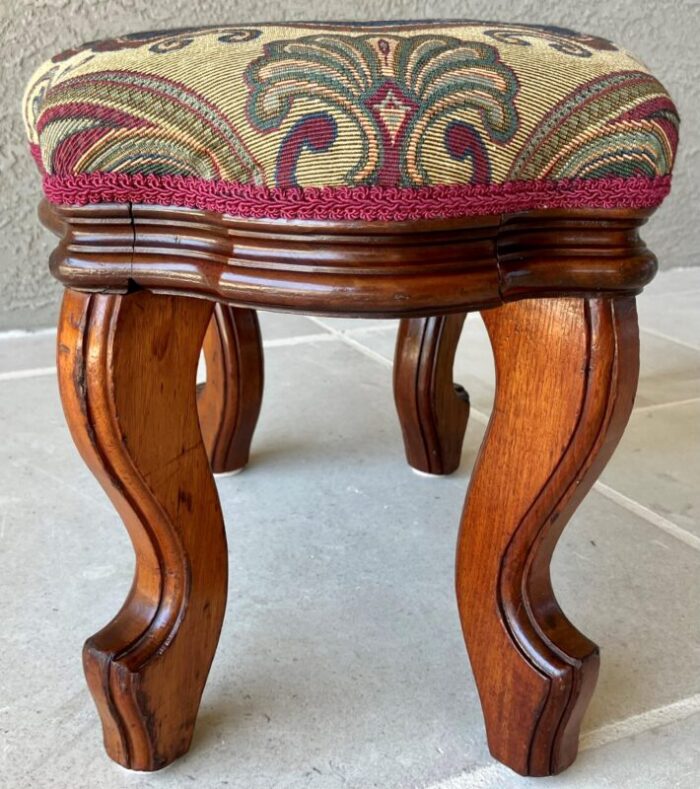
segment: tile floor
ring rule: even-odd
[[[65,428],[53,376],[53,333],[0,336],[0,624],[0,786],[10,789],[130,787],[337,788],[634,787],[698,787],[700,781],[700,276],[700,270],[663,273],[639,300],[642,335],[641,378],[635,412],[617,454],[566,530],[554,558],[554,582],[564,610],[603,650],[599,686],[585,721],[581,755],[569,772],[551,779],[521,779],[490,759],[456,614],[452,574],[454,542],[464,493],[492,401],[493,367],[482,323],[476,315],[467,321],[455,375],[472,393],[473,411],[460,470],[450,478],[426,479],[413,475],[405,463],[390,389],[395,323],[263,315],[267,386],[251,464],[243,475],[218,481],[230,542],[231,582],[227,619],[204,699],[191,753],[159,774],[132,774],[104,757],[97,718],[83,683],[80,661],[81,642],[116,612],[129,585],[134,562],[127,538],[103,492],[80,461]]]

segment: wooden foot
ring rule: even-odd
[[[446,316],[401,320],[397,339],[394,369],[394,396],[402,430],[407,461],[415,470],[430,474],[451,474],[460,464],[462,445],[469,414],[469,396],[462,387],[453,383],[452,370],[457,345],[466,315],[462,313]]]
[[[461,527],[457,556],[457,594],[464,633],[484,712],[490,749],[493,756],[523,775],[550,775],[565,769],[576,757],[580,723],[595,685],[598,669],[598,647],[575,629],[559,608],[551,586],[549,566],[553,548],[567,521],[598,476],[616,446],[631,412],[638,376],[638,333],[634,298],[558,299],[516,302],[483,313],[495,355],[498,387],[492,417],[472,478]]]
[[[58,340],[59,385],[66,418],[79,451],[114,503],[130,534],[136,554],[135,577],[126,601],[114,620],[86,642],[83,655],[86,676],[102,720],[106,750],[113,759],[129,769],[158,770],[188,750],[201,696],[222,626],[227,588],[227,551],[221,509],[200,432],[195,401],[196,368],[203,337],[212,312],[212,304],[203,300],[138,292],[124,296],[84,294],[66,290],[60,320]]]
[[[207,371],[207,382],[198,388],[197,401],[202,435],[214,473],[229,473],[242,470],[248,462],[251,442],[261,408],[264,378],[262,341],[256,311],[217,304],[205,337],[203,347]]]

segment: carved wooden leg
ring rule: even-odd
[[[453,383],[452,370],[457,346],[466,314],[455,314],[447,316],[409,319],[401,319],[396,345],[394,371],[394,396],[402,430],[407,461],[415,470],[430,474],[450,474],[459,467],[462,445],[469,414],[469,396],[462,387]]]
[[[256,311],[217,304],[205,337],[203,348],[206,362],[207,381],[198,388],[198,407],[202,434],[214,473],[235,473],[243,469],[248,462],[251,442],[261,408],[263,389],[263,358],[262,341]]]
[[[227,584],[227,548],[220,505],[199,428],[195,395],[196,367],[204,333],[213,309],[209,301],[139,292],[123,296],[89,295],[67,290],[64,297],[58,336],[59,383],[65,414],[78,449],[120,513],[131,536],[136,555],[135,578],[124,606],[109,624],[86,642],[83,656],[87,679],[102,720],[106,750],[114,760],[131,769],[156,770],[188,750],[201,695],[216,647],[224,613]]]
[[[496,360],[497,390],[492,418],[474,471],[462,521],[457,556],[457,594],[464,634],[482,702],[491,754],[523,775],[549,775],[565,769],[576,757],[580,723],[598,676],[598,648],[570,624],[556,603],[548,571],[551,555],[562,529],[609,459],[624,429],[632,407],[638,376],[638,332],[634,298],[561,299],[520,301],[483,313]]]

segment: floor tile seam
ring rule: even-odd
[[[13,329],[0,331],[0,342],[16,340],[17,339],[27,339],[37,337],[56,335],[57,331],[57,327],[47,327],[35,330]]]
[[[351,348],[385,367],[393,368],[393,361],[387,358],[383,355],[360,342],[353,337],[342,331],[333,327],[327,326],[322,323],[321,319],[314,317],[310,317],[310,320],[327,329],[335,337]]]
[[[648,413],[660,410],[664,410],[674,407],[679,407],[694,404],[700,402],[700,397],[691,397],[686,399],[650,404],[646,406],[638,406],[633,409],[633,414]]]
[[[286,347],[304,344],[308,343],[334,341],[338,339],[332,332],[326,330],[326,332],[271,339],[272,340],[263,340],[263,349],[272,349],[280,347]]]
[[[57,370],[56,366],[30,368],[10,371],[0,372],[0,382],[27,379],[41,377],[49,375],[56,374]]]
[[[351,330],[349,333],[341,330],[331,329],[338,338],[342,340],[350,340],[349,344],[357,350],[361,350],[365,355],[379,362],[385,366],[393,366],[393,361],[387,358],[387,357],[362,343],[357,338],[360,332],[368,333],[375,327],[370,327],[366,330]],[[653,403],[646,406],[639,406],[635,408],[633,413],[646,413],[669,408],[676,406],[682,406],[700,402],[700,397],[693,397],[659,403]],[[479,421],[487,423],[489,417],[482,412],[477,412],[472,405],[472,413],[479,416]]]
[[[580,741],[579,752],[593,751],[614,743],[624,741],[661,727],[680,722],[700,713],[700,693],[670,703],[617,721],[613,721],[583,734]],[[484,789],[493,785],[493,780],[499,780],[502,785],[512,784],[513,779],[517,779],[513,772],[501,764],[491,763],[461,774],[427,785],[424,789]],[[521,779],[524,786],[528,779]]]
[[[605,497],[696,550],[700,550],[700,539],[691,533],[642,504],[599,481],[595,483],[594,488]],[[271,348],[302,344],[309,342],[339,340],[365,356],[387,367],[393,367],[392,361],[353,338],[336,329],[330,329],[326,334],[302,335],[292,338],[284,338],[269,341],[263,346]],[[53,374],[57,371],[55,367],[48,368],[34,368],[29,370],[0,373],[0,381],[23,379]],[[484,425],[488,424],[489,416],[473,406],[471,412],[472,418]],[[650,406],[645,410],[651,410]]]
[[[665,533],[695,550],[700,551],[700,537],[699,537],[658,513],[652,509],[599,480],[592,488],[609,500],[641,518],[647,522],[665,532]]]
[[[337,332],[342,335],[359,336],[367,334],[374,334],[383,332],[396,331],[396,325],[391,325],[397,319],[388,319],[384,321],[385,325],[377,325],[363,326],[361,318],[357,321],[359,325],[355,328],[347,329],[336,328],[331,325],[325,323],[322,318],[319,318],[319,324],[323,326],[329,331]]]
[[[287,347],[309,343],[334,341],[338,341],[340,338],[330,332],[325,332],[305,335],[300,335],[289,337],[267,340],[263,342],[263,349],[273,349],[281,347]],[[56,374],[56,365],[52,366],[29,368],[0,372],[0,382],[5,381],[18,380]]]
[[[695,351],[700,351],[700,346],[672,336],[663,332],[647,327],[640,323],[640,330],[642,333],[646,333],[657,338],[679,345],[682,347]]]

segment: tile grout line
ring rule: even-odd
[[[594,750],[684,719],[700,712],[700,693],[605,725],[582,735],[580,751]],[[371,327],[345,332],[331,328],[311,318],[324,329],[324,333],[281,338],[264,342],[262,347],[269,348],[284,347],[319,341],[332,341],[339,340],[365,356],[389,368],[393,367],[393,362],[347,334],[369,333],[387,328],[382,326]],[[662,516],[602,483],[598,481],[594,487],[604,496],[699,551],[700,539]],[[430,785],[427,789],[476,789],[484,786],[484,781],[512,775],[511,771],[499,764],[489,764],[470,772],[461,774]],[[46,367],[0,373],[0,381],[44,376],[56,373],[56,367]],[[698,402],[700,398],[691,398],[686,400],[640,407],[634,412],[645,412],[668,407]],[[654,331],[648,331],[653,335],[695,350],[700,350],[689,344]],[[488,423],[489,416],[472,407],[472,414],[478,422]],[[48,334],[56,330],[46,330],[42,333]]]
[[[262,344],[264,349],[292,346],[305,343],[335,341],[338,339],[335,335],[329,332],[315,334],[303,335],[275,339],[266,341]],[[0,382],[25,379],[50,375],[55,374],[57,370],[56,366],[49,366],[45,367],[31,368],[0,372]]]
[[[700,538],[638,502],[628,497],[600,481],[596,481],[593,486],[594,490],[623,508],[692,548],[700,551]],[[354,340],[347,343],[365,355],[378,361],[386,366],[393,367],[393,363],[385,357]],[[646,412],[673,405],[679,405],[700,400],[700,398],[693,398],[687,401],[679,401],[675,403],[659,404],[636,409],[635,412]],[[471,405],[469,416],[484,425],[488,425],[490,417]],[[342,334],[338,333],[340,339],[346,339]]]
[[[393,369],[393,361],[387,358],[382,354],[373,350],[354,338],[340,333],[339,339],[365,356],[376,361],[389,369]]]
[[[693,549],[700,551],[700,538],[642,504],[630,498],[600,481],[597,481],[592,488],[613,502],[645,520]]]
[[[657,330],[641,326],[639,331],[647,333],[660,339],[674,343],[694,351],[700,351],[700,345],[695,345],[681,339],[673,337]]]
[[[295,336],[264,341],[263,349],[272,349],[280,347],[287,347],[316,342],[341,341],[369,358],[379,362],[385,366],[393,367],[393,362],[381,354],[369,348],[348,334],[337,330],[330,330],[324,333]],[[56,372],[56,366],[32,368],[0,372],[0,382],[46,376]],[[700,396],[685,399],[647,405],[634,408],[633,414],[648,413],[673,407],[689,405],[700,402]],[[480,423],[487,424],[490,417],[472,406],[471,412]],[[384,327],[370,327],[356,331],[364,333],[374,332]]]
[[[349,345],[368,357],[376,360],[386,366],[393,366],[393,362],[381,354],[364,345],[353,337],[348,335],[374,332],[384,327],[369,327],[365,329],[353,330],[346,332],[329,328],[338,339],[344,340]],[[633,414],[640,413],[646,413],[678,406],[684,406],[700,402],[699,396],[661,403],[655,403],[645,406],[640,406],[633,409]],[[487,424],[489,419],[488,415],[475,409],[472,404],[471,411],[481,423]]]
[[[700,692],[673,702],[642,712],[620,720],[610,722],[582,735],[581,740],[581,750],[591,750],[673,723],[681,721],[695,714],[700,713]]]
[[[281,347],[287,347],[307,343],[322,341],[327,341],[336,340],[336,337],[330,332],[327,331],[322,333],[301,335],[286,337],[263,341],[263,349],[267,349]]]
[[[0,342],[9,340],[48,336],[57,334],[57,327],[47,327],[40,329],[33,330],[13,329],[0,332]]]
[[[341,331],[332,327],[327,326],[314,316],[306,316],[313,322],[331,332],[333,336],[340,340],[350,347],[367,357],[381,364],[386,367],[393,368],[393,362],[381,354],[371,349],[352,337]]]
[[[700,712],[700,694],[696,694],[680,700],[616,721],[606,724],[582,735],[580,741],[579,752],[590,751],[637,736],[664,726],[679,722]],[[466,772],[429,785],[425,789],[485,789],[489,786],[493,786],[492,779],[503,779],[512,778],[514,774],[510,769],[499,763],[492,763],[481,767],[471,772]],[[529,779],[522,778],[523,783]]]
[[[361,334],[378,332],[385,330],[398,320],[394,318],[384,320],[381,324],[369,326],[361,326],[351,329],[336,329],[324,323],[322,318],[312,315],[302,315],[309,320],[314,322],[327,332],[341,335],[346,334]],[[39,337],[55,336],[57,332],[57,326],[34,329],[12,329],[0,331],[0,343],[6,341]],[[639,330],[658,337],[687,347],[693,350],[700,350],[700,346],[691,343],[645,326],[640,323]],[[681,292],[685,295],[700,293],[700,289]],[[357,319],[360,324],[362,319]]]
[[[352,329],[338,330],[341,334],[353,336],[377,333],[398,328],[391,325],[397,320],[392,318],[393,319],[385,319],[382,325],[360,326],[357,328]],[[329,332],[331,328],[323,324]],[[361,323],[363,319],[359,319]]]
[[[700,538],[642,504],[630,498],[599,480],[593,484],[593,489],[614,503],[652,525],[658,528],[677,540],[694,549],[700,551]],[[488,415],[472,407],[469,414],[484,425],[488,425],[489,419]]]
[[[601,482],[597,481],[593,487],[600,494],[687,545],[696,550],[700,550],[700,539],[696,536],[650,509]],[[343,331],[327,326],[314,316],[308,316],[311,321],[324,329],[323,333],[281,338],[264,342],[263,348],[289,347],[309,342],[338,340],[365,356],[389,368],[393,368],[393,361],[368,347]],[[46,367],[0,373],[0,381],[16,380],[55,374],[56,367]],[[674,406],[698,402],[700,398],[691,398],[686,400],[648,406],[635,409],[637,414]],[[475,420],[484,425],[488,424],[490,417],[472,406],[470,413]],[[367,327],[363,331],[376,330],[384,327]]]
[[[324,329],[324,333],[332,333],[336,332],[341,333],[359,334],[374,333],[388,329],[396,319],[387,319],[383,321],[383,325],[359,326],[353,329],[339,330],[326,325],[322,320],[309,315],[302,316],[315,323]],[[56,336],[57,332],[57,327],[48,327],[43,329],[29,330],[13,329],[4,331],[0,331],[0,343],[4,341],[18,340]],[[266,341],[274,343],[282,341],[295,339],[295,336]],[[298,337],[310,338],[316,335],[298,335]],[[359,318],[358,323],[363,322]]]
[[[676,406],[684,406],[700,402],[700,397],[694,397],[686,399],[661,403],[652,404],[645,406],[641,406],[634,408],[632,414],[647,413]]]
[[[51,375],[55,374],[57,370],[56,366],[49,366],[51,367],[31,368],[23,370],[17,370],[0,373],[0,382],[32,378]]]

